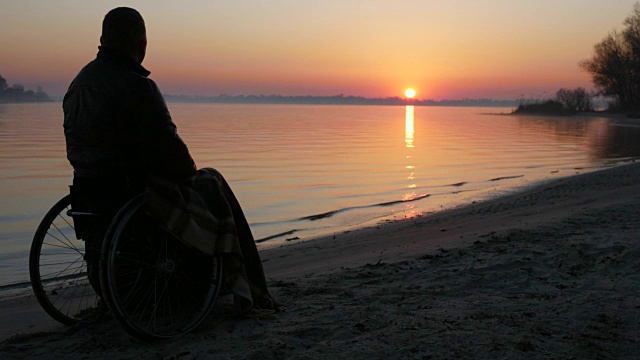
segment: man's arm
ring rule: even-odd
[[[141,115],[143,119],[141,133],[145,135],[144,147],[145,157],[149,162],[148,166],[151,173],[165,178],[178,179],[189,177],[195,173],[196,167],[186,145],[177,132],[176,126],[173,122],[164,99],[155,83],[149,79],[144,79],[144,95],[138,107],[142,113]]]

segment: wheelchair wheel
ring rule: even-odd
[[[36,297],[40,304],[47,313],[56,320],[67,325],[72,325],[78,322],[86,311],[97,306],[99,297],[90,284],[87,275],[87,265],[84,259],[85,247],[84,241],[76,239],[73,217],[67,215],[71,202],[70,196],[67,195],[56,203],[43,218],[34,236],[30,252],[29,267],[31,284]]]
[[[102,292],[108,306],[117,319],[132,336],[148,340],[169,338],[181,335],[193,330],[206,318],[214,304],[220,290],[222,277],[222,263],[219,258],[205,254],[184,244],[154,223],[141,209],[142,194],[125,205],[114,218],[106,235],[101,254],[100,269]]]

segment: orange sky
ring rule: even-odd
[[[510,99],[551,95],[560,87],[591,86],[590,77],[578,68],[578,62],[590,56],[594,45],[610,31],[621,26],[637,0],[424,0],[314,1],[292,0],[246,1],[141,1],[127,3],[142,12],[147,24],[149,46],[144,65],[165,94],[219,95],[224,93],[233,94],[333,95],[341,93],[369,97],[402,96],[406,87],[416,88],[418,98],[490,98]],[[66,0],[50,1],[0,1],[0,74],[12,84],[18,82],[31,89],[41,84],[50,95],[61,96],[78,70],[96,54],[104,13],[123,2]]]

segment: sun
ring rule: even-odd
[[[408,98],[413,98],[416,94],[415,90],[411,88],[409,88],[405,90],[405,96]]]

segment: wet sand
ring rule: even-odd
[[[548,182],[522,192],[442,212],[261,251],[272,293],[282,305],[282,313],[255,312],[241,319],[221,306],[199,331],[171,341],[149,344],[130,338],[115,321],[104,317],[68,329],[48,319],[32,297],[0,302],[0,358],[361,358],[472,358],[476,359],[583,358],[634,359],[640,354],[640,164],[631,164]]]

